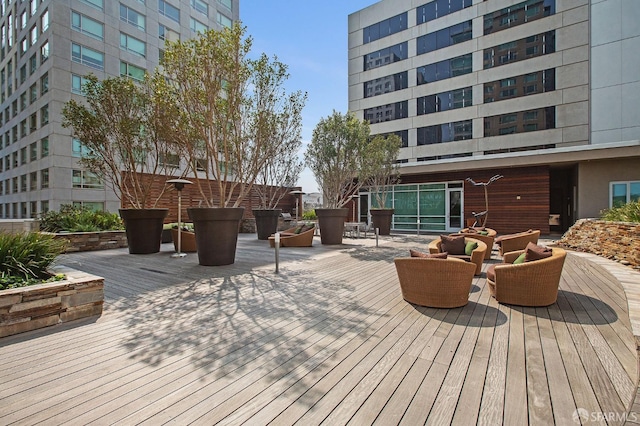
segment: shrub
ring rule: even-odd
[[[62,205],[59,211],[50,211],[42,215],[40,225],[40,229],[44,231],[53,232],[67,231],[68,232],[88,232],[124,229],[122,221],[118,214],[101,211],[94,211],[85,207],[78,207],[70,205]]]
[[[11,288],[38,283],[51,278],[47,271],[48,267],[65,248],[65,242],[59,239],[55,239],[53,235],[38,233],[12,234],[6,233],[0,233],[0,285],[0,289]]]
[[[316,210],[310,210],[303,213],[302,218],[304,220],[316,220],[317,218],[315,211]]]
[[[615,207],[611,209],[603,210],[601,213],[601,219],[607,221],[629,222],[634,223],[640,223],[640,201],[634,201],[636,202],[631,202],[619,207]]]

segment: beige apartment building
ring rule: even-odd
[[[490,206],[486,224],[504,233],[538,227],[544,232],[563,232],[579,218],[597,217],[602,209],[640,198],[640,15],[640,2],[631,0],[383,0],[349,16],[349,110],[370,121],[372,134],[397,134],[404,140],[400,155],[401,182],[394,186],[388,204],[395,208],[394,230],[445,232],[460,230],[475,213],[485,210],[484,186],[475,184],[487,183],[493,176],[502,176],[486,187]],[[360,220],[367,220],[372,198],[365,190],[359,199]]]

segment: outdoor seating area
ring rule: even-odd
[[[303,224],[285,230],[280,233],[280,247],[310,247],[312,246],[315,229],[315,224]],[[269,237],[270,247],[275,247],[275,234]]]
[[[442,236],[430,242],[428,246],[429,252],[433,254],[447,252],[449,256],[458,258],[470,262],[476,266],[475,275],[480,275],[481,273],[486,251],[490,250],[484,242],[470,237],[460,236],[460,242],[458,249],[452,249],[451,245],[443,247],[443,239],[447,236]],[[457,237],[449,237],[452,239]],[[466,249],[470,247],[470,251]]]
[[[122,249],[64,254],[59,263],[104,278],[105,305],[101,316],[57,325],[0,339],[0,424],[118,423],[271,424],[426,424],[573,424],[577,415],[617,413],[607,424],[621,424],[637,416],[634,401],[638,384],[638,360],[630,305],[617,273],[620,264],[586,253],[572,253],[553,247],[551,257],[508,266],[514,253],[500,258],[497,251],[482,264],[482,274],[474,276],[476,264],[455,259],[408,258],[411,249],[427,248],[437,235],[396,235],[345,240],[341,246],[315,245],[313,250],[295,247],[281,251],[279,273],[274,270],[274,250],[251,234],[240,234],[235,264],[213,268],[201,267],[195,254],[174,260],[172,243],[163,244],[160,252],[144,256],[144,262]],[[555,301],[547,306],[519,306],[502,300],[501,282],[510,269],[540,266],[562,259]],[[496,299],[486,272],[494,264]],[[640,282],[636,272],[626,275]]]
[[[505,253],[521,250],[525,249],[525,248],[529,242],[537,244],[540,234],[540,230],[529,230],[524,232],[513,234],[497,236],[494,241],[498,247],[500,256],[504,256]]]

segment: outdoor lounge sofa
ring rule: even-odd
[[[465,228],[458,232],[460,234],[482,241],[486,244],[487,248],[485,255],[485,260],[489,260],[491,257],[492,251],[494,244],[494,240],[497,234],[496,230],[489,228]]]
[[[463,253],[456,253],[448,251],[448,256],[460,259],[473,263],[476,266],[475,275],[481,274],[483,262],[485,258],[485,254],[488,246],[481,240],[465,236],[464,237],[465,246],[468,242],[473,242],[477,243],[477,247],[471,252],[471,255],[467,255]],[[442,239],[438,238],[429,243],[428,249],[430,254],[442,253]]]
[[[540,230],[530,230],[523,232],[514,234],[502,235],[494,239],[494,242],[498,245],[500,256],[504,256],[504,253],[520,250],[524,250],[528,243],[531,242],[537,244],[540,234]]]
[[[456,258],[438,259],[410,257],[408,258],[396,258],[394,261],[403,298],[408,302],[423,306],[439,308],[453,308],[463,306],[467,304],[476,265]]]
[[[520,256],[526,250],[505,253],[502,264],[492,265],[487,272],[487,281],[492,295],[500,303],[524,306],[547,306],[556,302],[561,274],[566,256],[566,251],[560,248],[552,248],[551,256],[544,259],[530,261],[518,264],[513,264],[514,260]]]
[[[280,233],[280,247],[312,247],[315,228],[315,224],[309,224],[307,225],[302,225],[285,230]],[[269,242],[271,247],[275,247],[275,234],[269,237]]]

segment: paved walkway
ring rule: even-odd
[[[159,254],[131,256],[124,249],[64,255],[62,264],[105,277],[106,306],[101,317],[0,339],[0,424],[249,424],[509,424],[587,424],[618,424],[639,418],[631,409],[638,383],[638,360],[634,335],[635,319],[630,319],[625,289],[640,285],[640,273],[584,253],[569,253],[563,274],[558,303],[542,309],[499,305],[491,298],[483,276],[475,279],[467,307],[454,309],[436,309],[412,306],[401,298],[392,258],[406,255],[409,248],[425,248],[433,236],[382,236],[378,248],[373,238],[349,239],[340,247],[321,246],[317,237],[313,248],[282,248],[280,274],[275,274],[274,251],[253,235],[241,235],[236,264],[222,267],[199,267],[195,253],[181,259],[171,259],[172,246],[166,243]]]

